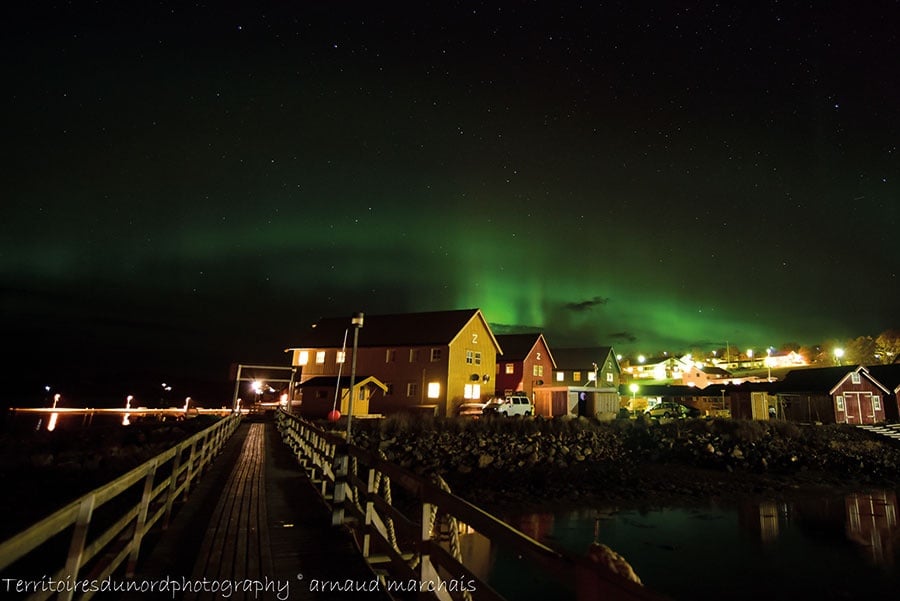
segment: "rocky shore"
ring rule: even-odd
[[[420,474],[440,474],[458,494],[493,505],[526,505],[537,506],[594,501],[628,501],[640,504],[667,504],[716,499],[736,499],[750,495],[769,498],[900,486],[900,444],[848,425],[801,426],[783,421],[764,422],[737,420],[618,420],[603,422],[585,418],[529,419],[429,419],[397,417],[361,425],[354,435],[356,444],[381,451],[388,459]]]

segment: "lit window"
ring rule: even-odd
[[[346,352],[344,351],[339,351],[337,352],[336,361],[339,365],[340,364],[344,363],[346,360]]]
[[[597,376],[596,372],[590,371],[592,372],[587,372],[587,378],[589,382],[593,382],[596,381],[596,376]]]
[[[304,350],[299,352],[298,356],[298,360],[297,365],[307,365],[309,360],[309,352]]]
[[[606,381],[609,383],[613,383],[614,379],[613,374],[612,372],[607,372],[606,375]]]
[[[433,348],[435,349],[431,349],[431,361],[433,362],[440,361],[442,358],[442,349],[438,348]]]
[[[324,364],[325,362],[325,351],[317,351],[316,354],[315,360],[316,364]]]
[[[859,372],[855,372],[851,374],[851,382],[854,384],[860,384],[861,380],[861,378]]]
[[[844,397],[842,396],[837,396],[836,398],[836,402],[837,410],[839,411],[843,411],[845,410],[844,405]]]
[[[881,411],[881,405],[880,396],[876,395],[872,395],[873,410],[876,411]]]
[[[440,382],[428,382],[427,395],[429,399],[435,399],[439,398],[440,394]]]
[[[560,371],[558,372],[556,372],[556,380],[559,382],[563,382],[564,380],[564,372]]]
[[[577,382],[581,381],[581,373],[580,371],[576,371],[574,372],[573,373],[573,381]]]
[[[480,384],[466,384],[464,388],[464,398],[469,399],[480,399]]]
[[[418,395],[418,386],[416,382],[411,382],[407,384],[407,397],[414,397]]]
[[[533,376],[538,377],[543,377],[543,365],[533,365]]]
[[[515,368],[514,364],[512,363],[506,363],[505,366],[505,373],[509,375],[514,374]]]

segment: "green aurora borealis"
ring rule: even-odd
[[[847,14],[762,3],[753,13],[701,3],[693,10],[608,4],[602,6],[426,3],[307,5],[217,3],[215,8],[145,5],[138,10],[103,2],[87,8],[19,7],[4,45],[7,129],[0,271],[6,364],[34,379],[108,378],[108,365],[124,372],[225,375],[230,361],[284,361],[281,352],[307,324],[324,316],[480,307],[498,332],[541,329],[557,345],[610,344],[624,353],[804,343],[878,333],[897,326],[900,94],[889,56],[900,56],[897,34],[883,29],[891,20],[871,7]]]

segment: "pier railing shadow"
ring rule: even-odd
[[[572,591],[577,600],[659,600],[663,597],[624,577],[603,563],[567,555],[535,540],[470,502],[453,494],[440,477],[424,478],[388,461],[377,453],[349,444],[343,436],[327,432],[312,423],[280,410],[275,418],[283,439],[292,450],[331,512],[333,526],[347,526],[372,570],[386,582],[419,583],[418,590],[408,598],[436,598],[442,601],[500,601],[505,598],[477,575],[473,566],[468,566],[460,551],[459,534],[462,528],[474,530],[496,545],[527,559],[529,565],[541,570]],[[393,593],[412,593],[405,589]]]
[[[155,525],[167,527],[177,500],[187,498],[192,487],[217,455],[241,422],[240,414],[223,419],[177,444],[116,479],[84,495],[0,544],[0,570],[13,577],[6,585],[12,593],[23,587],[29,601],[54,598],[62,600],[76,599],[85,600],[104,590],[113,574],[124,573],[125,579],[133,577],[144,538]]]

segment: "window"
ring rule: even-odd
[[[515,370],[515,365],[512,363],[506,363],[505,366],[505,373],[508,375],[514,374]]]
[[[842,412],[845,410],[844,405],[844,397],[840,395],[836,397],[836,402],[837,410]]]
[[[464,398],[469,399],[480,399],[480,384],[466,384],[464,388]]]
[[[433,348],[432,350],[431,348],[430,360],[433,362],[440,361],[442,358],[442,349],[438,348]]]
[[[556,372],[556,381],[561,382],[565,381],[564,380],[564,372],[560,371],[558,372]]]
[[[580,371],[576,371],[574,372],[573,373],[573,381],[577,382],[581,381],[581,373]]]
[[[587,373],[587,378],[589,382],[596,382],[597,376],[596,372],[592,371],[588,372]]]
[[[538,377],[543,377],[543,365],[539,365],[535,364],[537,365],[533,365],[533,376]]]
[[[851,374],[851,382],[854,384],[860,384],[861,380],[861,378],[859,372],[855,372]]]
[[[415,363],[419,361],[420,359],[420,350],[418,349],[410,349],[409,354],[409,362],[411,363]]]
[[[474,352],[474,357],[475,365],[481,365],[482,363],[482,353],[478,351]]]
[[[336,360],[337,363],[340,364],[345,363],[346,359],[346,352],[344,351],[337,351]]]
[[[298,358],[298,365],[307,365],[309,361],[309,351],[299,351]]]
[[[880,396],[878,395],[873,395],[872,398],[873,410],[876,411],[881,411],[881,403]]]
[[[315,360],[316,364],[324,364],[325,362],[325,351],[317,351],[316,354]]]
[[[429,399],[436,399],[440,397],[440,382],[429,382],[427,389],[427,395]]]
[[[474,360],[474,355],[473,351],[469,350],[466,350],[466,355],[465,360],[466,364],[470,365],[473,364]]]
[[[396,359],[396,350],[392,349],[387,349],[386,351],[386,355],[385,362],[387,363],[391,363],[395,361]]]
[[[606,375],[606,381],[609,383],[613,383],[614,381],[613,373],[611,372],[607,372]]]
[[[414,397],[418,396],[418,387],[417,383],[413,382],[409,382],[407,385],[407,390],[406,397]]]

